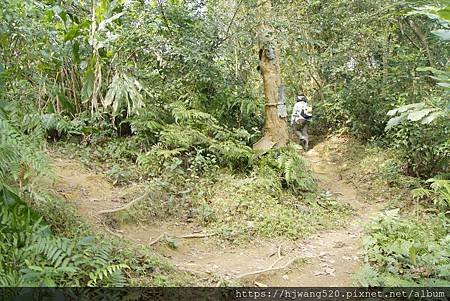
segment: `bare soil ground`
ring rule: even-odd
[[[75,206],[81,216],[97,230],[120,237],[127,243],[141,244],[150,247],[167,258],[180,269],[196,274],[214,284],[220,285],[224,280],[230,283],[263,286],[353,286],[352,276],[361,266],[362,229],[364,225],[381,210],[382,203],[367,204],[361,201],[356,189],[342,178],[338,172],[333,157],[332,150],[344,142],[337,137],[319,144],[304,154],[318,177],[320,185],[331,193],[337,200],[350,204],[355,216],[345,228],[319,233],[303,241],[292,241],[282,238],[271,240],[255,239],[250,245],[240,246],[233,246],[223,242],[203,231],[197,226],[178,221],[148,225],[126,225],[119,229],[111,229],[104,222],[104,216],[98,212],[120,207],[128,203],[144,190],[140,185],[133,185],[125,188],[112,186],[104,175],[89,171],[78,162],[53,155],[53,167],[58,179],[53,185],[53,190]]]

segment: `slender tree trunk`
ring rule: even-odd
[[[265,98],[265,118],[264,137],[253,146],[254,150],[261,152],[265,152],[273,147],[285,146],[289,140],[288,127],[286,120],[287,115],[284,100],[284,91],[281,80],[279,58],[279,53],[276,42],[274,30],[270,24],[270,19],[272,11],[271,0],[261,0],[259,4],[259,13],[260,23],[258,36],[259,48],[259,55],[260,63],[259,67],[262,75]]]
[[[422,45],[425,49],[427,56],[427,57],[429,64],[430,67],[433,67],[433,59],[432,54],[428,45],[427,40],[425,35],[421,30],[416,24],[413,20],[409,19],[408,22],[409,25],[419,40]]]
[[[98,110],[98,99],[100,90],[101,82],[101,76],[102,76],[101,72],[100,59],[98,51],[98,43],[96,37],[97,26],[96,15],[96,1],[92,0],[91,5],[92,3],[91,12],[92,16],[91,17],[91,26],[90,41],[92,48],[92,59],[94,63],[93,70],[94,75],[93,84],[93,90],[91,98],[91,114]]]

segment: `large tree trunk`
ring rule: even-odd
[[[279,54],[275,37],[274,30],[269,23],[272,9],[270,0],[261,0],[259,4],[259,12],[260,24],[258,36],[260,65],[259,68],[262,74],[265,98],[265,118],[264,137],[254,144],[253,149],[259,152],[265,152],[273,147],[284,146],[289,141],[288,126],[286,120],[287,114],[284,99],[284,89],[282,85],[280,73]]]

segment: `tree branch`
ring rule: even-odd
[[[419,40],[424,48],[427,54],[427,58],[429,63],[430,68],[431,67],[433,66],[432,55],[427,42],[425,36],[418,26],[415,23],[412,19],[408,19],[408,24]]]
[[[162,16],[164,22],[168,30],[171,35],[173,34],[171,29],[167,18],[164,11],[163,4],[161,0],[157,0],[157,4]]]
[[[217,47],[225,41],[235,34],[236,33],[230,33],[230,30],[233,23],[234,22],[241,5],[243,2],[243,0],[240,0],[237,4],[236,8],[230,21],[227,27],[225,34],[226,35],[222,38],[217,37],[216,41],[213,44],[213,48]]]
[[[272,267],[272,266],[266,269],[256,271],[242,274],[236,277],[235,279],[239,279],[250,276],[268,272],[280,270],[284,269],[288,267],[297,260],[301,258],[300,256],[296,257],[295,257],[289,261],[284,265],[279,267]],[[280,260],[278,259],[275,263],[276,263]]]

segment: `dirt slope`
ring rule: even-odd
[[[351,286],[353,282],[351,276],[362,265],[360,256],[362,228],[381,208],[381,204],[366,204],[360,201],[354,187],[341,179],[332,160],[332,154],[326,153],[325,143],[341,143],[337,140],[320,144],[305,154],[319,179],[320,185],[334,195],[336,199],[350,204],[354,211],[354,218],[346,228],[320,233],[303,241],[289,241],[282,238],[274,240],[256,240],[248,247],[235,247],[224,244],[212,237],[180,238],[187,235],[202,236],[200,227],[178,222],[150,225],[128,225],[113,231],[105,225],[98,211],[120,207],[136,197],[143,188],[138,185],[125,188],[113,187],[103,175],[94,173],[84,168],[76,161],[55,157],[52,164],[58,178],[53,186],[54,190],[75,206],[82,217],[99,231],[105,231],[135,243],[150,246],[171,260],[177,267],[200,275],[214,283],[220,284],[221,280],[236,281],[250,285],[287,286]],[[173,249],[168,242],[178,245]],[[162,238],[166,233],[167,241]]]

